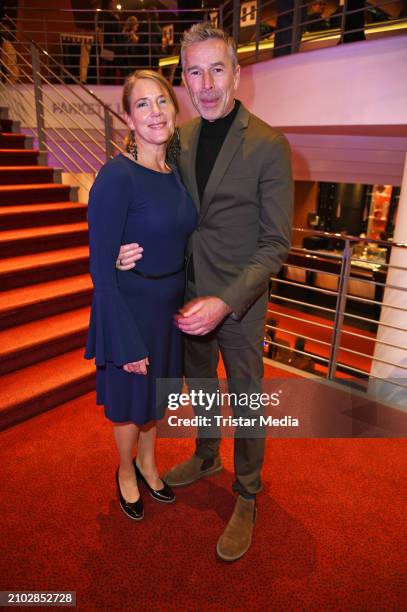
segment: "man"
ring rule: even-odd
[[[199,222],[188,247],[188,258],[186,304],[177,317],[177,325],[185,334],[185,373],[192,386],[197,379],[216,380],[219,351],[222,355],[228,379],[229,389],[259,388],[263,372],[262,350],[270,273],[277,273],[288,252],[291,231],[292,189],[290,154],[286,138],[249,112],[234,96],[239,83],[240,73],[234,40],[228,35],[206,23],[197,23],[184,33],[181,51],[184,83],[199,116],[181,127],[181,151],[179,165],[183,180],[199,210]],[[238,493],[233,514],[217,545],[217,553],[223,560],[232,561],[238,559],[247,551],[251,543],[256,512],[255,503],[256,493],[262,489],[260,476],[264,455],[264,436],[247,437],[236,431],[234,440],[235,476],[233,490]],[[183,486],[220,471],[222,466],[219,454],[220,433],[218,428],[212,428],[210,439],[203,429],[198,430],[195,453],[191,458],[176,466],[164,477],[170,486]],[[122,246],[120,253],[121,269],[129,269],[140,256],[134,245]]]

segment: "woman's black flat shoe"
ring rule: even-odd
[[[143,518],[144,514],[143,504],[141,496],[136,502],[130,502],[126,501],[121,492],[119,480],[119,467],[116,472],[116,481],[118,494],[120,505],[124,513],[130,518],[134,520],[140,520]]]
[[[175,501],[175,495],[171,488],[163,481],[164,486],[160,490],[156,490],[151,487],[150,486],[140,470],[137,465],[135,460],[133,460],[137,476],[139,477],[149,490],[151,496],[156,500],[161,502],[170,503]]]

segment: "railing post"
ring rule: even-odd
[[[221,4],[218,11],[218,27],[221,29],[223,29],[223,4]]]
[[[149,63],[148,65],[149,69],[152,69],[152,55],[151,51],[152,39],[151,24],[151,20],[153,17],[148,15],[147,17],[148,29],[148,49]]]
[[[44,110],[42,92],[42,87],[40,69],[40,65],[39,52],[35,45],[31,42],[30,46],[31,50],[31,57],[33,74],[34,94],[37,128],[38,146],[40,151],[45,152],[46,150],[46,138],[45,131]]]
[[[344,3],[342,9],[341,21],[340,32],[340,43],[343,44],[344,40],[345,23],[348,7],[348,0],[344,0]]]
[[[330,380],[334,379],[336,374],[337,360],[343,323],[345,314],[347,295],[347,290],[351,266],[351,262],[352,252],[350,240],[346,238],[345,243],[345,247],[343,252],[341,268],[338,286],[338,291],[335,315],[333,327],[333,332],[328,367],[328,372],[327,376]]]
[[[260,33],[261,15],[261,11],[262,5],[261,0],[257,0],[256,5],[256,13],[255,36],[255,59],[257,63],[259,59],[259,46],[261,31]]]
[[[105,140],[106,160],[109,161],[113,156],[112,132],[112,119],[108,108],[104,107],[105,131]]]
[[[95,56],[96,84],[99,85],[100,83],[100,56],[99,39],[98,20],[99,14],[97,9],[94,16],[94,33],[95,41],[94,46],[95,52]]]
[[[294,0],[294,3],[292,21],[293,26],[292,28],[291,53],[296,53],[299,49],[301,38],[302,6],[302,0]]]
[[[240,25],[240,0],[233,0],[233,24],[232,35],[236,43],[237,45],[239,41]]]

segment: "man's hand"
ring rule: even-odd
[[[135,262],[142,258],[143,248],[139,244],[135,243],[130,244],[122,245],[116,262],[116,268],[122,271],[126,271],[131,269],[135,267]]]
[[[147,366],[149,365],[149,361],[148,357],[145,358],[139,361],[130,363],[123,365],[123,369],[127,372],[136,374],[145,375],[147,374]]]
[[[207,297],[197,298],[187,303],[179,312],[175,317],[175,321],[178,328],[184,333],[194,335],[205,335],[214,329],[232,310],[228,305],[219,298],[214,296],[205,296]]]

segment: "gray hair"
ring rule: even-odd
[[[238,61],[236,44],[232,36],[231,36],[225,31],[215,27],[209,22],[200,22],[191,26],[188,30],[184,31],[181,43],[181,63],[184,68],[185,61],[185,49],[193,44],[210,40],[222,40],[227,45],[234,69],[238,65]]]

